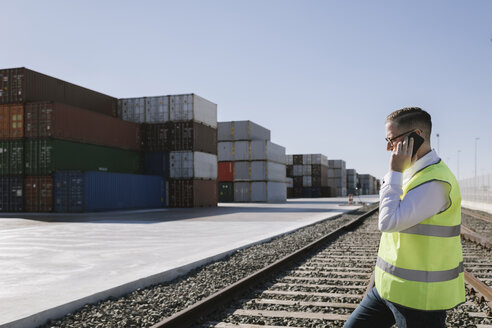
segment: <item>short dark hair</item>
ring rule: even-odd
[[[427,139],[430,138],[432,127],[432,123],[430,114],[418,107],[406,107],[395,111],[388,115],[385,122],[391,122],[395,124],[400,128],[409,128],[407,129],[417,128],[421,129]]]

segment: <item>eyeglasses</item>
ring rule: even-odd
[[[413,129],[406,132],[394,137],[390,139],[391,138],[385,138],[385,139],[387,142],[387,150],[393,150],[394,144],[393,146],[393,141],[399,138],[416,130],[417,129]]]

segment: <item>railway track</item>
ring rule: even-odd
[[[323,247],[310,251],[309,256],[305,253],[303,259],[299,259],[288,268],[259,285],[253,287],[253,281],[249,287],[252,291],[228,303],[224,300],[216,302],[213,295],[206,302],[202,302],[202,310],[196,308],[189,320],[184,319],[187,315],[185,310],[153,326],[154,327],[179,327],[190,326],[226,328],[231,327],[256,328],[285,327],[342,327],[345,321],[373,284],[372,272],[375,264],[380,235],[377,229],[377,212],[372,212],[358,228],[353,230],[357,223],[341,228],[341,232],[334,234],[331,241],[325,241]],[[448,312],[447,323],[449,327],[467,327],[492,328],[491,304],[492,296],[489,289],[492,284],[492,252],[489,248],[471,241],[463,240],[463,249],[467,286],[467,302]],[[195,320],[211,311],[210,307],[217,309],[218,304],[222,304],[221,310],[201,321]]]

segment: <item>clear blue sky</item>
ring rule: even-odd
[[[272,1],[208,1],[204,0],[190,1],[10,1],[0,0],[2,16],[1,68],[24,66],[119,98],[194,92],[218,104],[218,121],[250,119],[272,130],[272,141],[287,147],[287,153],[323,153],[330,159],[345,159],[349,168],[381,178],[387,170],[389,155],[385,150],[384,119],[391,111],[407,106],[421,106],[433,116],[434,129],[432,144],[437,151],[436,133],[440,134],[440,155],[457,175],[458,155],[461,178],[474,176],[475,138],[478,137],[478,175],[492,172],[492,0],[463,1],[341,1]]]

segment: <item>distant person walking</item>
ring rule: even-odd
[[[418,107],[398,109],[386,118],[386,132],[387,150],[391,151],[389,171],[383,180],[380,192],[379,228],[382,232],[375,271],[375,287],[369,292],[349,318],[344,327],[349,328],[357,327],[380,328],[390,327],[396,323],[399,328],[445,327],[446,310],[465,302],[465,295],[462,252],[460,236],[461,212],[461,195],[456,178],[431,147],[430,140],[432,125],[430,115]],[[420,147],[413,149],[421,143]]]

